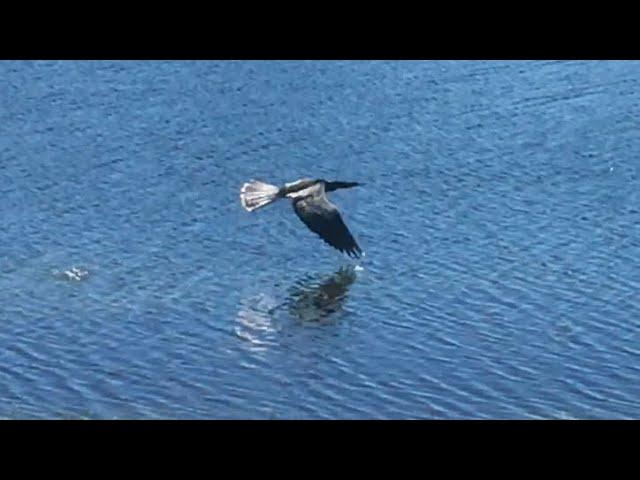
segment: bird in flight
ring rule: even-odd
[[[359,258],[363,253],[342,219],[337,207],[328,200],[326,193],[342,188],[351,188],[362,184],[355,182],[332,182],[321,179],[315,179],[304,178],[280,187],[259,181],[253,180],[244,184],[241,189],[240,198],[242,206],[250,212],[266,206],[282,198],[290,198],[295,212],[304,224],[312,231],[321,237],[325,242],[342,252],[346,252],[351,257]]]

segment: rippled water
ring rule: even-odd
[[[0,225],[0,417],[13,418],[639,418],[640,414],[639,224],[638,127],[640,63],[636,62],[0,62]],[[358,268],[305,229],[285,201],[251,214],[240,209],[238,187],[252,177],[280,185],[303,176],[365,182],[366,186],[331,194],[367,256]]]

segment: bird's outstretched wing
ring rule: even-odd
[[[297,215],[307,227],[322,238],[326,243],[339,250],[357,258],[363,253],[343,221],[339,212],[336,207],[324,197],[307,197],[293,202],[293,208]]]

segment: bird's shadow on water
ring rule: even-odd
[[[357,279],[356,271],[354,266],[344,266],[329,276],[306,276],[296,282],[289,290],[286,304],[289,315],[298,323],[311,324],[328,323],[336,319],[336,315],[341,311],[348,296],[349,289]]]
[[[343,266],[331,275],[307,275],[297,281],[286,290],[283,300],[279,302],[277,292],[272,295],[264,292],[249,296],[242,301],[236,318],[235,335],[248,343],[254,351],[264,351],[292,337],[298,338],[302,332],[298,327],[321,327],[339,323],[342,319],[342,312],[350,288],[357,279],[355,266]]]

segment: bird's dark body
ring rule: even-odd
[[[361,254],[361,250],[342,219],[336,207],[324,197],[317,199],[306,197],[293,200],[293,208],[297,215],[310,230],[317,234],[327,243],[342,252],[346,252],[349,256],[353,256],[357,257]]]

